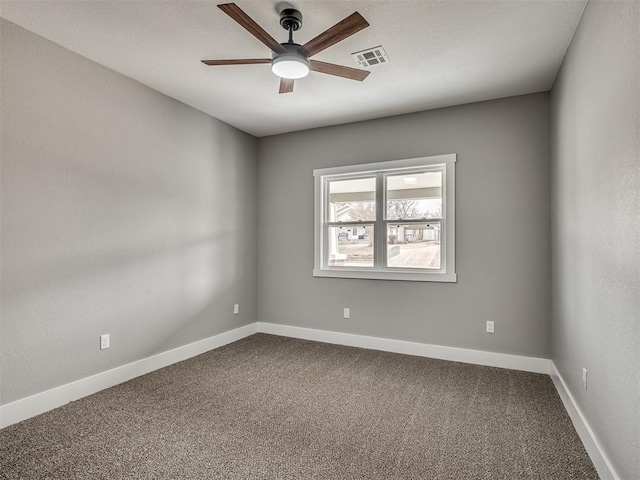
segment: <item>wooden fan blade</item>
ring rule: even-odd
[[[280,94],[293,92],[294,84],[294,79],[291,79],[281,78],[279,92]]]
[[[369,71],[348,67],[314,60],[310,60],[310,70],[354,80],[363,81],[370,73]]]
[[[265,64],[271,63],[272,59],[229,59],[227,60],[202,60],[201,62],[205,64],[210,66],[233,65]]]
[[[279,43],[234,3],[216,5],[255,37],[272,50],[277,53],[284,53],[287,51]]]
[[[335,25],[319,35],[302,46],[303,51],[310,57],[369,26],[369,23],[357,12],[353,13]]]

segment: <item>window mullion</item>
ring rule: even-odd
[[[322,237],[322,266],[324,267],[328,266],[329,248],[328,244],[329,240],[328,230],[329,231],[328,223],[329,217],[328,187],[329,183],[327,179],[321,177],[322,193],[320,197],[320,201],[322,206],[322,223],[321,227],[322,229],[321,233]]]
[[[375,246],[374,269],[383,269],[386,264],[385,254],[386,236],[386,231],[384,223],[385,211],[385,175],[380,171],[376,176],[376,209],[375,238]]]

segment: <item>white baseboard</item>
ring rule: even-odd
[[[269,323],[259,322],[257,328],[258,332],[335,344],[426,357],[466,363],[548,374],[551,362],[546,358],[529,357],[444,346],[344,333]]]
[[[596,436],[563,379],[553,362],[551,362],[549,373],[579,436],[601,479],[602,480],[618,480],[620,479],[609,459],[602,448]]]
[[[7,404],[0,406],[0,429],[10,425],[61,406],[67,403],[150,372],[206,352],[251,335],[257,332],[257,327],[255,323],[244,326],[149,357],[54,388]]]

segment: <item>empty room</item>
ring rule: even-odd
[[[238,0],[234,4],[203,0],[0,0],[0,479],[441,479],[640,480],[640,0]]]

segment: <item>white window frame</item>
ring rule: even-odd
[[[318,169],[313,170],[314,182],[314,263],[313,276],[320,277],[413,281],[444,282],[457,282],[455,270],[455,172],[456,154],[441,155],[373,163]],[[395,174],[436,167],[442,167],[443,176],[442,189],[442,213],[441,226],[441,264],[440,270],[430,269],[404,269],[384,266],[386,262],[386,225],[394,222],[386,219],[386,200],[385,175]],[[356,224],[374,225],[374,267],[358,267],[330,266],[327,260],[329,223],[327,219],[325,194],[329,180],[344,179],[376,175],[376,221],[352,222]],[[429,220],[404,221],[400,219],[399,223],[428,223]]]

